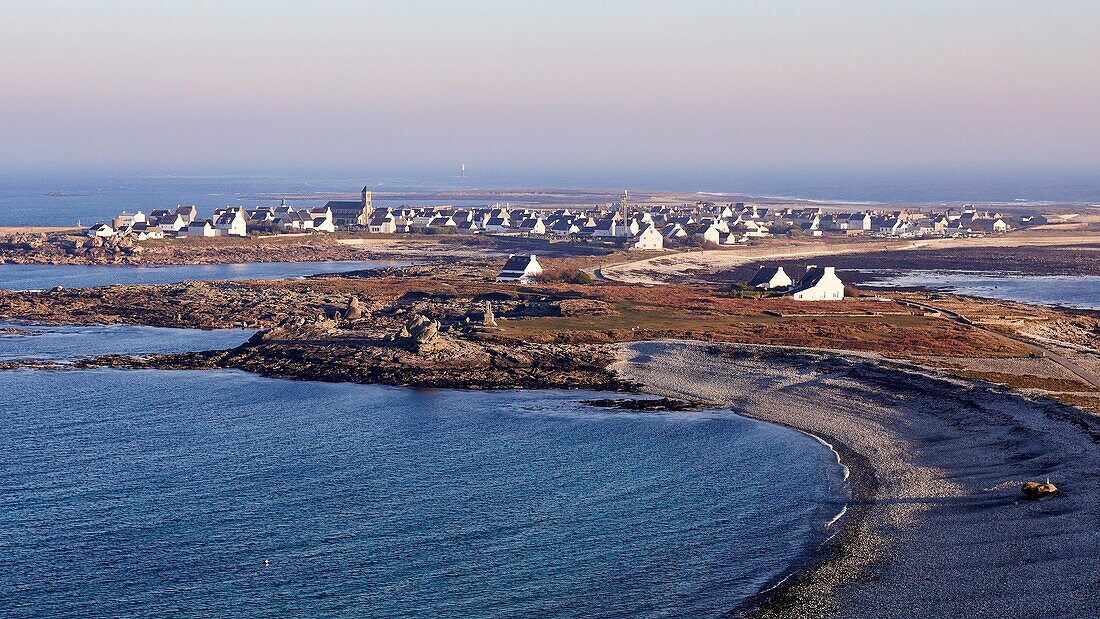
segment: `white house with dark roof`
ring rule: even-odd
[[[784,287],[790,287],[793,282],[790,277],[786,274],[782,266],[761,266],[755,275],[749,280],[747,285],[751,287],[767,290]]]
[[[510,282],[529,283],[539,276],[543,273],[543,268],[538,262],[535,255],[520,255],[512,254],[508,259],[502,270],[496,279],[501,282]]]
[[[592,232],[592,237],[608,238],[624,236],[623,228],[617,216],[608,216],[597,221],[595,227]]]
[[[716,224],[711,224],[695,234],[704,242],[708,242],[716,244],[720,244],[722,232]]]
[[[88,232],[88,236],[95,237],[106,238],[111,237],[116,235],[116,231],[110,224],[102,223],[96,223],[89,228]]]
[[[311,220],[311,229],[323,232],[335,232],[335,220],[333,211],[330,207],[326,207],[315,208],[309,211],[309,216]]]
[[[630,249],[633,250],[664,250],[664,237],[653,224],[646,224],[644,228],[634,236]]]
[[[840,300],[844,298],[844,284],[835,273],[835,267],[822,267],[811,265],[798,284],[791,288],[788,294],[796,300],[814,301],[827,300]]]
[[[544,235],[547,231],[543,218],[535,216],[537,217],[530,217],[522,220],[517,227],[517,230],[532,235]]]
[[[247,236],[247,218],[244,207],[235,207],[227,209],[219,215],[214,224],[217,236]]]
[[[212,237],[216,235],[215,228],[208,219],[198,219],[190,223],[187,227],[180,230],[180,236],[193,237]]]
[[[670,239],[679,239],[689,236],[680,223],[670,223],[666,225],[662,231],[663,236]]]
[[[187,226],[198,219],[198,211],[196,205],[177,205],[175,212],[183,218],[183,227]]]
[[[511,223],[508,218],[496,216],[492,216],[485,220],[483,228],[486,232],[495,233],[500,233],[509,231],[511,227]]]
[[[139,241],[152,240],[164,239],[164,232],[160,227],[154,224],[152,225],[148,222],[134,223],[130,229],[131,234]]]
[[[388,211],[381,215],[377,214],[368,224],[368,232],[375,233],[392,234],[397,231],[397,227],[395,217]]]

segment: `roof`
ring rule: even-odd
[[[750,286],[756,286],[768,283],[772,280],[779,271],[780,267],[761,267],[753,277],[746,283]]]
[[[522,272],[526,270],[532,259],[532,256],[524,255],[513,255],[508,259],[503,268],[502,271],[513,271]]]
[[[325,204],[325,208],[330,208],[333,210],[362,210],[364,204],[359,199],[354,201],[329,201]]]
[[[790,292],[796,292],[814,287],[819,283],[826,273],[826,267],[815,266],[808,269],[797,285],[792,288]]]

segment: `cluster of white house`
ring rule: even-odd
[[[798,226],[804,232],[819,236],[832,233],[851,234],[871,234],[885,236],[955,236],[999,234],[1024,227],[1030,227],[1047,223],[1044,217],[1037,215],[1025,215],[1015,218],[1006,214],[966,208],[927,213],[921,211],[865,212],[826,214],[800,213],[791,218],[791,223]]]
[[[426,207],[381,208],[374,210],[366,229],[372,233],[452,233],[539,236],[619,242],[632,249],[662,250],[667,242],[680,244],[692,240],[703,244],[734,245],[753,239],[793,233],[815,236],[868,234],[886,236],[942,236],[1004,233],[1017,228],[1045,223],[1040,216],[1026,216],[1015,220],[1005,215],[968,209],[931,213],[916,211],[829,213],[820,208],[800,209],[788,208],[776,209],[741,203],[718,205],[712,203],[672,206],[630,204],[625,193],[618,203],[595,208],[550,210],[521,207],[494,206],[482,208]]]
[[[815,236],[839,234],[872,234],[888,236],[966,235],[1002,233],[1021,227],[1046,223],[1039,215],[1017,218],[969,209],[930,213],[912,210],[887,212],[827,213],[821,208],[772,208],[741,203],[717,204],[708,202],[680,205],[644,205],[631,202],[626,191],[615,204],[587,208],[554,210],[496,205],[481,207],[428,206],[424,207],[373,207],[371,191],[364,187],[359,200],[327,202],[323,207],[297,210],[285,203],[272,207],[229,206],[215,210],[209,219],[199,218],[195,206],[179,206],[174,210],[155,210],[148,214],[123,212],[109,224],[99,222],[88,231],[95,236],[133,235],[139,240],[169,236],[245,236],[254,232],[332,232],[340,228],[383,234],[419,233],[515,235],[613,242],[638,250],[662,250],[668,242],[731,245],[754,239],[795,232]]]
[[[313,232],[335,232],[337,220],[329,207],[296,210],[284,202],[278,206],[247,209],[242,206],[229,206],[213,210],[211,218],[200,218],[194,205],[178,206],[173,210],[153,210],[148,215],[142,212],[130,213],[124,211],[110,223],[97,223],[89,228],[88,234],[97,237],[130,236],[140,241],[163,238],[167,236],[190,237],[247,236],[252,232]]]
[[[807,301],[842,300],[845,294],[844,282],[836,274],[835,267],[829,266],[808,265],[806,272],[796,284],[781,266],[761,266],[757,272],[747,283],[749,287],[787,295],[796,300]],[[528,255],[513,255],[508,258],[496,279],[500,282],[530,283],[536,280],[543,274],[544,270],[534,254]]]
[[[761,266],[755,275],[747,282],[748,286],[762,290],[782,292],[796,300],[818,301],[823,300],[842,300],[844,296],[844,282],[836,275],[835,267],[827,266],[809,265],[803,277],[795,284],[782,266]]]

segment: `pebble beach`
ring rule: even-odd
[[[746,416],[806,431],[832,444],[850,470],[851,503],[815,556],[797,572],[732,614],[759,617],[1092,617],[1100,605],[1100,418],[1051,401],[985,383],[960,380],[873,356],[770,347],[716,345],[678,340],[622,344],[616,369],[624,379],[641,383],[648,392],[724,406]],[[1023,482],[1049,478],[1062,489],[1058,496],[1044,500],[1030,500],[1019,492]]]

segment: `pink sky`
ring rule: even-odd
[[[463,159],[483,169],[510,166],[680,167],[767,166],[1003,166],[1100,167],[1100,7],[1086,2],[993,2],[831,2],[431,2],[325,3],[321,9],[304,2],[0,2],[0,72],[4,84],[0,107],[0,164],[8,167],[193,168],[207,169],[447,165]]]

